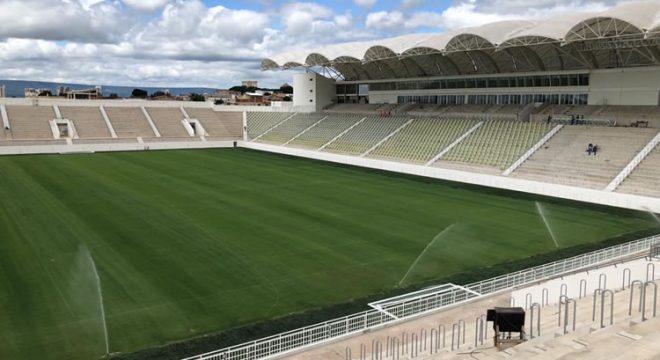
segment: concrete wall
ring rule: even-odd
[[[51,145],[13,146],[4,146],[0,147],[0,155],[40,154],[56,154],[79,153],[107,152],[118,151],[138,151],[151,150],[182,149],[221,148],[229,148],[234,146],[234,141],[200,141],[170,142],[165,141],[161,142],[138,143],[138,142],[129,143],[111,142],[95,144],[73,144]]]
[[[654,198],[561,185],[493,175],[489,175],[446,169],[365,158],[277,146],[250,142],[242,142],[238,146],[259,150],[284,154],[369,168],[415,175],[509,190],[579,201],[603,205],[660,213],[660,198]]]
[[[332,103],[336,96],[335,81],[324,77],[315,73],[303,73],[299,74],[294,74],[293,83],[294,92],[293,97],[293,106],[297,108],[307,108],[313,106],[315,111],[319,111]]]
[[[589,104],[592,105],[660,105],[660,67],[646,67],[644,68],[610,69],[604,70],[592,70],[590,77]]]

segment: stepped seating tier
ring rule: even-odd
[[[442,158],[443,162],[450,161],[454,162],[489,166],[500,170],[504,170],[518,159],[551,130],[552,126],[544,123],[524,123],[508,121],[486,121],[481,127],[450,151]]]
[[[430,160],[441,151],[476,124],[475,120],[452,119],[418,118],[382,144],[368,155],[370,157],[383,159],[416,163],[424,163]]]
[[[43,139],[53,139],[53,133],[50,126],[50,121],[57,117],[52,106],[17,106],[7,105],[6,109],[11,130],[11,135],[13,139],[18,140]]]
[[[105,107],[105,110],[118,137],[128,138],[133,137],[155,137],[155,134],[148,122],[141,109],[137,107]]]
[[[660,198],[660,146],[656,145],[655,149],[650,153],[647,156],[624,181],[617,190],[619,192],[640,195],[651,196]]]
[[[318,149],[359,121],[364,117],[361,115],[350,114],[336,115],[333,114],[323,121],[288,144],[290,146],[311,149]]]
[[[183,126],[182,121],[184,117],[183,113],[181,112],[179,108],[146,108],[148,113],[159,132],[162,137],[189,137],[188,133]]]
[[[282,121],[289,117],[293,115],[292,113],[278,112],[247,112],[247,125],[248,139],[253,139],[257,137],[270,129]]]
[[[292,139],[297,135],[309,127],[328,115],[321,113],[306,113],[308,114],[299,113],[269,131],[256,141],[260,142],[281,145]]]
[[[216,112],[211,109],[199,108],[186,108],[186,111],[190,117],[199,120],[209,136],[221,140],[235,140],[242,139],[243,135],[243,114],[240,112]]]
[[[512,176],[539,181],[597,189],[604,189],[607,185],[657,133],[656,129],[629,128],[624,131],[618,128],[608,127],[574,126],[565,126],[515,171]],[[597,145],[598,151],[596,156],[586,154],[586,148],[589,143]]]
[[[586,121],[592,120],[607,121],[625,126],[633,125],[639,121],[647,121],[649,127],[660,127],[660,108],[657,106],[625,106],[619,105],[615,106],[599,105],[549,105],[539,109],[532,117],[535,120],[542,121],[546,120],[549,114],[556,118],[570,118],[571,115],[578,115],[583,116]]]
[[[366,118],[363,122],[359,124],[347,132],[323,150],[343,154],[361,155],[374,146],[380,141],[401,126],[405,124],[408,118],[404,117],[381,117],[371,116]]]
[[[68,107],[60,106],[59,108],[63,118],[71,120],[74,124],[78,135],[81,138],[108,138],[112,136],[98,107]]]

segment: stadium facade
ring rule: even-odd
[[[294,75],[294,105],[313,106],[318,110],[334,103],[378,103],[401,104],[408,103],[450,105],[473,104],[516,104],[541,103],[575,105],[660,105],[660,4],[656,1],[627,3],[598,13],[577,13],[541,21],[519,20],[503,21],[441,33],[421,33],[371,41],[336,44],[314,49],[289,52],[262,59],[262,70],[306,68],[308,73]]]

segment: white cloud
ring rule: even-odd
[[[353,0],[354,3],[359,6],[364,7],[368,7],[368,8],[372,7],[376,4],[377,0]]]
[[[391,30],[399,28],[404,24],[404,14],[399,11],[379,11],[370,13],[367,16],[365,25],[368,28]]]
[[[67,40],[89,42],[105,42],[112,41],[117,38],[117,34],[122,34],[130,15],[122,12],[117,3],[106,1],[100,2],[72,0],[68,1],[54,0],[2,0],[0,4],[0,38],[29,38],[47,40]]]
[[[420,0],[398,0],[386,10],[361,15],[364,10],[338,12],[329,7],[310,2],[287,2],[279,6],[265,0],[264,10],[259,11],[218,6],[211,7],[198,0],[0,0],[0,78],[12,78],[108,84],[175,86],[230,86],[245,78],[255,78],[266,84],[278,85],[290,79],[291,72],[259,72],[260,58],[296,49],[317,47],[331,43],[363,40],[415,32],[419,29],[443,31],[511,18],[545,19],[568,12],[602,10],[617,0],[536,0],[531,7],[529,0],[455,0],[445,11],[417,11]],[[376,0],[360,0],[365,7],[373,6]],[[242,2],[234,2],[232,6],[241,6]]]
[[[425,1],[423,0],[402,0],[401,3],[401,7],[406,8],[410,8],[415,7],[422,4]]]
[[[147,10],[152,11],[158,9],[163,8],[166,4],[171,3],[171,0],[122,0],[125,4],[131,7],[142,10]],[[91,0],[94,1],[96,0]],[[104,0],[99,0],[102,1]]]

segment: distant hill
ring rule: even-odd
[[[24,88],[41,88],[50,89],[54,95],[58,86],[64,86],[73,89],[82,89],[94,87],[96,84],[78,84],[32,81],[12,80],[0,80],[0,85],[6,85],[6,97],[24,97]],[[110,86],[102,85],[103,96],[107,96],[114,93],[121,97],[130,97],[133,89],[138,88],[142,89],[151,94],[157,91],[163,91],[168,90],[171,94],[176,95],[187,94],[192,92],[199,93],[213,93],[217,89],[211,88],[194,87],[186,88],[147,87],[123,86]]]

